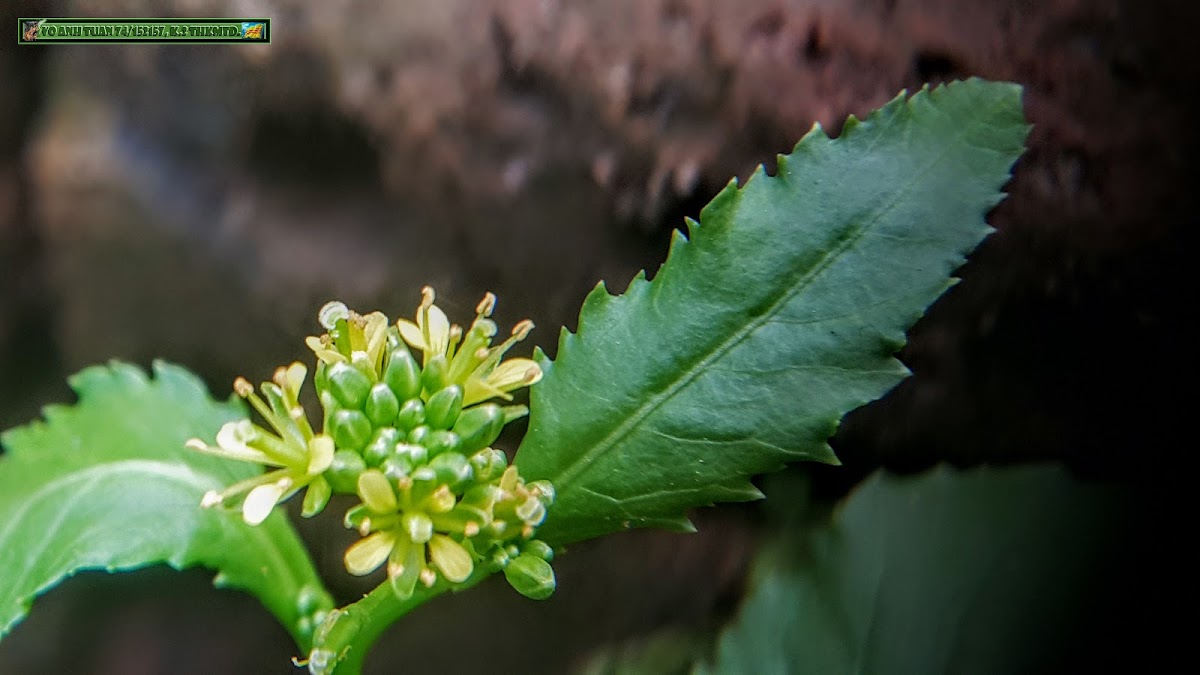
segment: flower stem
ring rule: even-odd
[[[440,577],[433,587],[418,585],[411,597],[402,601],[386,581],[359,601],[333,611],[326,620],[316,631],[309,663],[310,672],[314,675],[360,675],[365,658],[373,644],[391,624],[425,602],[450,590],[458,591],[471,588],[495,572],[477,564],[475,570],[463,583],[451,584]]]

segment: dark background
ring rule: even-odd
[[[0,38],[0,429],[25,422],[47,402],[71,400],[63,377],[86,365],[117,357],[144,365],[159,357],[187,365],[223,397],[236,374],[263,380],[276,365],[306,356],[300,338],[314,331],[314,310],[331,297],[397,314],[416,305],[420,286],[431,282],[450,313],[467,314],[486,289],[499,294],[498,322],[532,318],[539,327],[530,340],[553,352],[559,326],[573,327],[582,297],[599,280],[622,289],[637,270],[661,264],[670,233],[734,176],[789,150],[815,120],[835,134],[847,114],[863,115],[907,87],[972,75],[1023,83],[1032,133],[1005,200],[989,217],[997,229],[960,272],[963,279],[913,330],[902,358],[917,373],[886,397],[848,416],[834,443],[846,466],[814,469],[817,496],[832,501],[878,466],[911,473],[944,460],[962,466],[1048,459],[1066,462],[1086,480],[1126,483],[1141,492],[1145,526],[1097,590],[1112,594],[1107,632],[1087,640],[1127,640],[1130,664],[1173,664],[1190,621],[1172,616],[1195,599],[1190,509],[1196,443],[1189,390],[1196,376],[1196,226],[1200,8],[1185,0],[445,0],[438,2],[8,2],[0,20],[10,30],[15,16],[272,16],[274,44],[267,46],[21,46]],[[596,646],[673,625],[708,631],[734,612],[761,527],[756,506],[734,506],[698,512],[699,535],[635,533],[582,545],[559,562],[560,593],[546,604],[529,603],[499,584],[433,604],[391,635],[373,662],[380,671],[464,671],[490,662],[497,671],[562,672]],[[210,589],[205,572],[150,571],[117,577],[88,574],[48,594],[0,648],[0,673],[288,672],[289,639],[249,597]],[[342,602],[366,588],[340,570],[341,539],[314,552]],[[301,525],[306,536],[348,537],[332,517]]]

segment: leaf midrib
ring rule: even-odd
[[[857,227],[851,227],[843,241],[821,257],[814,265],[803,272],[794,284],[786,285],[769,306],[767,311],[756,317],[689,367],[683,369],[671,384],[660,393],[651,397],[590,449],[568,464],[552,481],[560,492],[599,457],[621,442],[651,414],[691,383],[709,364],[722,358],[763,325],[794,297],[815,282],[824,271],[828,269],[855,243],[910,194],[911,188],[933,168],[945,159],[956,143],[947,142],[939,154],[918,171],[914,171],[911,179],[894,192],[895,197]],[[964,125],[952,138],[956,141],[965,136],[968,125]],[[748,189],[752,183],[748,181],[740,190]],[[780,179],[763,174],[764,178]]]

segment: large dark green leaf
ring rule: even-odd
[[[1130,495],[1117,489],[1081,484],[1055,466],[957,471],[942,469],[918,478],[872,477],[851,496],[831,524],[783,533],[780,544],[760,556],[754,587],[739,616],[720,639],[714,665],[703,670],[719,673],[1020,673],[1069,671],[1063,661],[1082,621],[1105,602],[1084,602],[1089,594],[1098,598],[1115,573],[1103,565],[1128,531],[1121,514]],[[768,489],[771,498],[786,498]]]
[[[178,367],[157,363],[153,381],[137,367],[117,363],[85,369],[70,380],[80,399],[78,405],[46,407],[45,420],[3,433],[4,455],[0,457],[0,636],[24,616],[33,598],[78,571],[88,569],[122,570],[164,562],[176,568],[200,565],[217,570],[216,585],[248,590],[260,599],[306,649],[312,619],[301,615],[296,601],[304,588],[316,596],[315,604],[327,610],[331,605],[302,544],[283,514],[275,513],[260,527],[245,526],[238,512],[199,508],[202,494],[255,474],[254,466],[207,456],[183,448],[188,437],[212,438],[223,422],[245,416],[239,404],[213,402],[195,377]]]
[[[731,182],[689,225],[690,240],[677,231],[668,258],[652,283],[639,275],[622,296],[612,297],[601,283],[585,300],[576,334],[562,333],[556,362],[541,356],[545,379],[533,388],[530,427],[516,460],[524,476],[554,481],[559,497],[539,535],[560,544],[630,527],[652,526],[687,529],[686,508],[760,496],[747,479],[796,460],[837,461],[826,442],[845,413],[884,394],[908,373],[892,355],[904,344],[905,332],[950,284],[952,272],[989,231],[982,216],[1002,198],[1000,192],[1027,134],[1017,85],[970,80],[896,99],[864,121],[849,120],[836,141],[814,127],[789,156],[779,157],[777,176],[760,170],[740,190]]]

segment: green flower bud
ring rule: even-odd
[[[430,394],[437,392],[445,388],[448,383],[448,365],[445,356],[441,354],[437,354],[427,360],[421,376],[421,382],[422,388],[425,393]]]
[[[330,432],[338,448],[356,450],[363,448],[371,438],[372,426],[366,415],[357,410],[338,410],[333,415],[330,421]]]
[[[325,474],[333,490],[339,493],[355,493],[358,477],[367,467],[364,460],[358,453],[351,450],[341,450],[335,453],[330,467]]]
[[[308,518],[314,516],[323,510],[327,504],[332,494],[332,489],[329,483],[324,477],[317,476],[309,485],[306,491],[302,507],[302,517]]]
[[[315,628],[312,618],[308,616],[302,615],[297,619],[296,626],[299,633],[305,636],[311,636]]]
[[[407,457],[399,455],[392,455],[384,460],[378,467],[389,480],[396,481],[409,475],[413,471],[413,466],[411,462]]]
[[[328,369],[329,390],[341,406],[347,409],[360,410],[365,402],[372,386],[372,380],[358,369],[348,364],[339,362],[331,365]]]
[[[332,606],[332,601],[328,594],[324,592],[320,589],[310,585],[306,585],[300,591],[297,596],[296,607],[299,614],[305,616],[311,615],[323,607],[328,607]]]
[[[405,431],[409,431],[424,423],[426,415],[425,404],[418,398],[412,398],[404,402],[399,410],[396,421],[397,426]]]
[[[519,505],[515,509],[516,514],[524,523],[535,526],[539,525],[544,521],[546,513],[545,506],[535,496],[530,496]]]
[[[493,448],[485,448],[471,456],[470,460],[475,470],[475,475],[479,481],[490,482],[500,477],[507,467],[507,458],[503,451]]]
[[[429,398],[425,405],[426,417],[426,423],[435,429],[449,429],[456,423],[462,410],[463,396],[463,389],[457,385],[451,385],[438,391]]]
[[[408,443],[422,445],[427,440],[431,432],[430,426],[422,424],[414,428],[408,433]]]
[[[371,388],[365,403],[364,410],[370,421],[378,428],[392,424],[396,419],[400,409],[400,403],[390,388],[385,383],[378,383]]]
[[[463,411],[454,426],[453,431],[459,435],[462,443],[462,452],[469,454],[487,447],[497,439],[504,426],[504,415],[502,409],[498,405],[487,403]]]
[[[430,456],[434,457],[447,452],[457,453],[461,447],[461,441],[455,432],[439,430],[431,432],[425,440],[424,445],[428,448]]]
[[[396,445],[404,440],[404,436],[397,430],[391,427],[384,427],[377,430],[370,441],[362,452],[363,457],[368,466],[374,467],[378,466],[386,459],[394,454]]]
[[[540,540],[534,539],[526,542],[523,547],[523,553],[534,555],[548,562],[552,562],[554,555],[553,549],[547,544]]]
[[[468,508],[488,515],[486,519],[490,523],[492,511],[500,493],[499,489],[493,485],[476,483],[467,489],[459,501],[459,507]]]
[[[383,375],[384,382],[391,388],[398,400],[405,401],[419,396],[421,387],[421,369],[407,348],[401,346],[391,352],[388,364]]]
[[[504,568],[512,561],[503,548],[498,548],[491,554],[490,563],[494,570],[500,570]]]
[[[408,443],[400,443],[395,446],[394,451],[395,455],[406,459],[414,467],[422,465],[428,461],[429,455],[428,451],[424,446]]]
[[[521,594],[531,599],[542,600],[551,596],[556,588],[556,582],[553,570],[549,562],[536,555],[525,553],[517,556],[504,568],[504,574],[510,585]]]
[[[551,506],[555,500],[556,494],[555,489],[550,481],[542,480],[529,482],[526,486],[530,493],[536,497],[545,507]]]
[[[465,456],[457,452],[446,452],[435,456],[430,460],[428,465],[436,474],[439,482],[448,485],[453,492],[458,493],[473,479],[473,469],[471,464]]]

